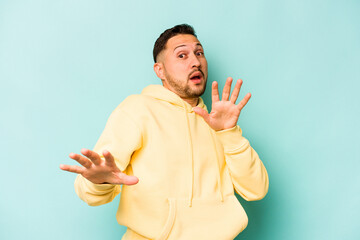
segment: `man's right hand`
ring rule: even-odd
[[[65,171],[81,174],[84,177],[90,181],[95,184],[115,184],[119,185],[123,184],[128,185],[133,185],[139,182],[137,177],[133,176],[129,176],[122,172],[120,170],[116,165],[113,157],[110,152],[104,150],[103,153],[105,160],[101,159],[99,155],[95,152],[88,149],[82,149],[81,152],[84,156],[79,154],[71,153],[68,156],[76,161],[83,166],[67,165],[61,164],[59,168]]]

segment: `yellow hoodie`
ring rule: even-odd
[[[119,224],[127,226],[128,230],[123,239],[190,240],[223,240],[234,239],[247,225],[248,220],[244,210],[234,194],[234,190],[246,200],[258,200],[264,197],[268,190],[268,177],[267,172],[257,154],[243,136],[240,127],[214,132],[200,116],[194,113],[191,106],[174,93],[159,85],[150,85],[144,89],[140,95],[129,96],[113,111],[94,149],[100,155],[106,148],[114,157],[117,165],[121,171],[139,178],[139,182],[134,186],[103,184],[94,184],[79,175],[75,181],[75,189],[80,198],[93,207],[110,202],[121,192],[119,207],[116,216]],[[202,99],[200,99],[198,106],[206,109]]]

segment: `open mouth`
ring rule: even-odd
[[[199,76],[195,76],[189,79],[193,80],[197,80],[202,78]]]
[[[194,73],[190,76],[190,80],[193,81],[197,82],[201,80],[202,78],[202,73],[199,71],[198,71]]]

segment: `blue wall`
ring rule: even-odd
[[[360,1],[307,0],[303,1],[288,0],[218,1],[129,1],[101,0],[57,1],[36,0],[30,1],[0,0],[0,11],[1,153],[0,239],[120,239],[126,228],[116,223],[115,214],[119,198],[105,206],[89,207],[76,196],[73,187],[74,175],[58,170],[59,163],[74,163],[68,157],[69,152],[79,152],[81,148],[92,148],[100,134],[111,111],[128,95],[138,93],[147,85],[160,83],[153,71],[152,48],[157,37],[165,29],[184,22],[194,26],[204,47],[209,64],[209,81],[218,80],[222,86],[228,76],[244,79],[242,96],[249,91],[254,95],[240,117],[239,124],[268,169],[270,180],[270,189],[266,198],[257,202],[241,201],[250,218],[248,228],[236,239],[293,239],[359,239],[360,187],[359,127],[360,47]],[[209,106],[211,97],[207,90],[204,98]]]

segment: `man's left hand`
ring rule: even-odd
[[[240,79],[237,80],[235,87],[230,97],[231,86],[232,82],[232,78],[228,77],[223,90],[222,96],[222,100],[219,99],[218,83],[215,80],[212,84],[212,110],[209,115],[204,109],[198,107],[194,107],[194,112],[198,114],[204,118],[208,125],[216,131],[224,130],[229,129],[236,126],[240,113],[243,108],[247,103],[251,97],[251,93],[247,93],[245,97],[241,100],[239,104],[236,103],[240,90],[243,81]]]

